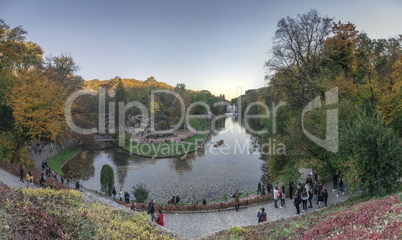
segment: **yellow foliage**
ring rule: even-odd
[[[55,82],[50,80],[39,71],[31,71],[22,75],[21,75],[18,82],[11,92],[10,97],[10,104],[12,108],[15,121],[15,130],[17,130],[18,134],[24,136],[38,136],[40,135],[49,137],[51,140],[55,140],[64,129],[65,124],[64,117],[64,101],[66,98],[66,92],[64,88],[60,86]]]

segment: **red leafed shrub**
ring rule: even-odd
[[[401,210],[401,204],[395,195],[394,196],[381,199],[373,200],[356,205],[344,211],[340,211],[335,213],[324,221],[321,222],[313,228],[303,234],[302,239],[317,239],[332,236],[336,239],[398,239],[398,233],[400,238],[402,223],[399,219],[392,220],[392,216],[396,216],[400,214]]]
[[[14,215],[13,220],[13,224],[12,226],[15,239],[44,239],[44,235],[48,239],[58,239],[62,238],[62,231],[60,227],[57,223],[55,219],[47,214],[41,210],[36,208],[33,206],[23,206],[19,211],[18,215]]]

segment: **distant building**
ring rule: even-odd
[[[227,111],[229,113],[235,114],[237,111],[237,106],[236,108],[235,104],[227,106],[226,112]]]

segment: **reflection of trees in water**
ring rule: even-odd
[[[120,186],[124,186],[125,179],[127,175],[128,167],[126,166],[119,166],[121,167],[117,167],[117,175],[118,181],[120,185]]]
[[[62,170],[70,179],[78,179],[87,180],[92,177],[93,177],[95,172],[94,161],[94,157],[92,152],[84,151],[82,151],[79,155],[65,165]]]
[[[259,151],[258,138],[258,136],[256,135],[250,135],[250,138],[251,142],[249,148],[249,153],[251,154],[255,153]]]
[[[213,126],[211,126],[212,128],[211,135],[217,135],[221,130],[225,129],[225,127],[226,117],[217,117],[217,118],[213,120]]]
[[[172,158],[172,163],[177,173],[181,175],[182,174],[186,172],[190,172],[192,169],[192,161],[194,161],[196,157],[196,154],[194,153],[190,153],[185,156],[179,156]]]

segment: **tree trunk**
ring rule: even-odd
[[[17,146],[15,150],[14,156],[12,160],[12,164],[13,164],[17,163],[20,157],[21,150],[23,149],[24,141],[19,141]]]

